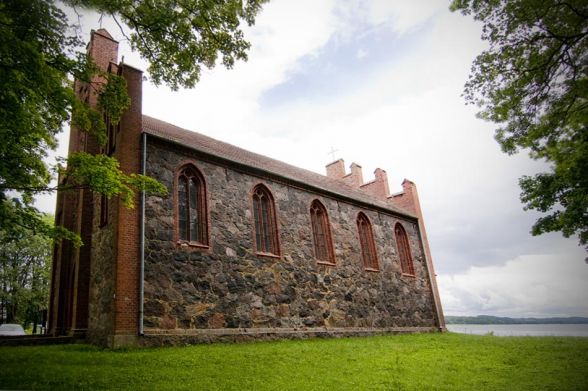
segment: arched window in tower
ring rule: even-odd
[[[182,167],[179,171],[177,183],[177,209],[178,237],[179,241],[206,246],[208,245],[208,224],[207,213],[206,190],[204,179],[201,173],[192,165],[190,164]]]
[[[357,223],[363,264],[365,269],[375,271],[379,270],[379,269],[375,245],[370,221],[364,213],[360,212],[357,218]]]
[[[253,212],[255,228],[255,237],[256,251],[260,253],[279,255],[279,247],[277,225],[274,202],[273,198],[269,190],[264,185],[260,184],[253,189],[252,199],[253,201]]]
[[[414,276],[415,274],[413,262],[411,252],[407,235],[405,230],[401,224],[397,223],[395,226],[395,236],[398,249],[401,266],[402,273],[405,274]]]
[[[328,217],[326,209],[320,201],[314,200],[311,205],[310,209],[310,213],[312,229],[314,249],[315,256],[318,261],[323,263],[334,264],[335,262],[334,251],[332,242]]]

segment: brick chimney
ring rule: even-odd
[[[363,184],[360,188],[366,191],[376,197],[387,201],[389,194],[389,189],[387,175],[386,171],[381,169],[382,168],[377,168],[374,172],[375,179],[373,181]]]
[[[388,201],[404,209],[413,213],[418,214],[417,211],[418,196],[415,196],[416,192],[416,185],[411,181],[405,178],[402,183],[403,191],[399,193],[394,194],[388,197]]]
[[[386,171],[379,168],[374,171],[375,179],[367,183],[363,183],[363,178],[362,167],[355,162],[350,165],[350,173],[346,174],[345,167],[343,159],[340,159],[327,165],[326,164],[327,177],[335,179],[339,179],[348,185],[355,188],[359,188],[367,192],[376,197],[387,201],[389,197],[389,188],[387,175]]]
[[[353,187],[359,188],[363,183],[363,180],[362,167],[356,163],[352,163],[350,167],[351,171],[351,172],[343,177],[344,182]]]
[[[335,161],[326,165],[326,167],[327,177],[335,179],[340,179],[344,177],[345,175],[345,170],[344,161],[343,159],[339,159]]]
[[[351,171],[347,175],[346,173],[344,161],[342,158],[327,165],[326,166],[326,171],[329,178],[337,179],[341,179],[347,184],[353,187],[359,188],[363,183],[362,167],[356,163],[352,163],[350,167]]]

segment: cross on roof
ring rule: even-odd
[[[331,150],[327,153],[331,155],[331,161],[335,161],[335,152],[337,152],[339,151],[333,148],[335,147],[331,146]]]

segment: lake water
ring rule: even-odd
[[[525,324],[473,325],[466,325],[448,324],[447,329],[452,332],[470,334],[484,335],[492,332],[495,336],[573,336],[588,337],[588,324]]]

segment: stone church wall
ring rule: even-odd
[[[91,263],[89,301],[89,317],[87,339],[91,343],[103,346],[109,346],[109,338],[112,333],[115,313],[113,304],[115,278],[115,233],[116,209],[117,200],[113,198],[109,202],[107,224],[100,227],[100,195],[94,195],[94,203],[96,207],[93,219],[92,259]]]
[[[144,325],[146,332],[181,333],[202,329],[302,329],[311,331],[320,328],[352,328],[435,327],[435,309],[416,221],[341,201],[291,185],[277,178],[270,179],[248,173],[244,169],[203,157],[196,152],[149,138],[147,153],[147,174],[162,182],[171,191],[166,197],[148,196],[146,203],[146,236]],[[207,188],[210,235],[210,249],[200,249],[178,245],[174,240],[174,169],[189,160],[203,173]],[[281,258],[257,256],[254,251],[251,191],[259,182],[265,184],[272,192],[275,202],[281,252]],[[336,259],[336,266],[319,265],[314,258],[309,208],[313,199],[319,199],[327,208]],[[371,222],[377,249],[380,272],[365,271],[362,265],[356,219],[359,211],[365,212]],[[408,235],[414,263],[416,277],[402,276],[394,234],[394,225],[400,220]]]

